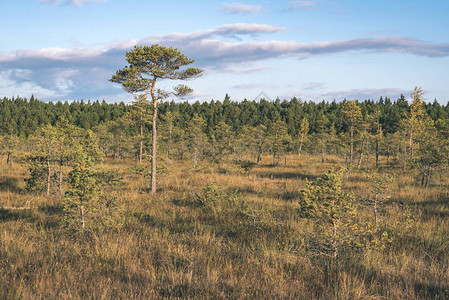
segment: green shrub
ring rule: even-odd
[[[240,207],[241,202],[241,198],[239,194],[235,191],[227,192],[216,186],[216,182],[213,182],[207,186],[203,188],[203,192],[202,195],[196,195],[196,203],[206,211],[215,214],[226,211],[232,210]]]

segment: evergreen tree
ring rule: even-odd
[[[192,156],[194,167],[197,167],[199,160],[202,156],[207,146],[207,137],[205,133],[206,124],[204,120],[198,116],[194,116],[194,117],[188,124],[187,130],[188,146]]]
[[[345,101],[342,113],[348,126],[349,126],[350,138],[350,158],[349,165],[351,166],[353,165],[354,143],[354,133],[357,126],[362,116],[360,107],[359,106],[356,100]]]
[[[215,126],[214,131],[214,136],[213,143],[218,161],[222,160],[224,155],[229,154],[231,150],[231,141],[232,135],[231,126],[230,126],[222,121]]]
[[[307,140],[309,132],[309,123],[307,119],[307,118],[304,117],[301,121],[298,133],[298,138],[299,146],[298,153],[300,157],[302,149],[302,148],[304,144]]]
[[[119,207],[113,198],[109,197],[100,187],[99,173],[95,171],[92,167],[96,164],[102,161],[102,157],[101,152],[98,146],[98,141],[91,131],[87,131],[85,135],[81,138],[74,148],[71,154],[71,163],[73,168],[68,177],[69,187],[65,194],[64,201],[64,216],[62,220],[64,224],[68,229],[76,231],[85,231],[94,229],[98,229],[105,226],[117,226],[121,224],[122,215]]]
[[[273,159],[273,165],[277,164],[276,158],[283,152],[287,150],[287,149],[291,143],[291,138],[288,133],[287,127],[285,123],[279,120],[273,123],[269,131],[267,139],[270,146]]]
[[[150,94],[153,105],[152,136],[152,144],[151,191],[156,194],[156,168],[157,146],[157,132],[156,128],[158,107],[158,101],[166,98],[171,94],[175,95],[179,97],[185,96],[194,90],[184,85],[179,85],[175,87],[173,92],[156,89],[156,80],[161,79],[185,80],[201,76],[202,70],[197,68],[188,68],[180,71],[180,67],[191,64],[195,61],[188,58],[176,49],[163,47],[158,45],[150,46],[135,46],[134,49],[126,53],[127,60],[130,65],[116,72],[110,81],[122,84],[126,91],[132,93],[142,93],[143,96]]]
[[[343,250],[356,244],[358,230],[357,229],[355,216],[357,207],[354,195],[342,192],[341,188],[343,172],[329,171],[321,177],[316,182],[307,182],[305,189],[301,190],[299,214],[301,217],[313,219],[316,225],[315,234],[310,243],[311,248],[321,254],[327,255],[336,260]]]

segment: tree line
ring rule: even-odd
[[[282,163],[283,156],[289,153],[309,153],[321,156],[323,163],[330,154],[344,157],[348,166],[361,168],[371,163],[378,165],[381,156],[387,165],[395,164],[405,168],[416,167],[423,172],[423,184],[427,183],[435,172],[444,166],[447,159],[449,128],[449,105],[444,106],[436,102],[426,103],[421,89],[417,87],[411,94],[410,102],[403,95],[393,102],[387,97],[374,101],[345,100],[341,102],[307,102],[297,99],[269,101],[232,101],[227,94],[223,101],[197,102],[193,103],[169,101],[159,103],[159,126],[158,145],[163,161],[170,159],[191,159],[194,166],[204,159],[209,157],[217,161],[229,154],[234,154],[236,158],[258,163],[262,155],[271,154],[273,164]],[[124,158],[149,159],[151,155],[152,104],[148,102],[138,100],[131,104],[81,101],[57,103],[39,101],[33,97],[29,100],[18,97],[12,99],[4,98],[0,103],[0,143],[1,163],[12,163],[12,158],[18,151],[26,150],[27,141],[32,141],[44,126],[54,127],[71,125],[83,130],[92,130],[104,155],[115,159]]]
[[[309,124],[309,134],[320,132],[324,117],[329,129],[333,123],[337,133],[348,132],[350,128],[342,114],[343,109],[347,100],[326,102],[303,101],[294,97],[290,99],[270,101],[263,99],[257,101],[247,100],[233,102],[227,94],[223,101],[218,100],[190,103],[186,101],[176,102],[171,100],[160,103],[158,120],[163,123],[167,113],[175,114],[179,116],[174,122],[177,127],[185,127],[189,121],[193,119],[195,115],[200,117],[207,123],[206,133],[210,137],[215,127],[221,122],[228,124],[234,132],[242,130],[244,126],[253,126],[263,125],[269,127],[278,120],[286,124],[290,136],[296,136],[302,120],[306,118]],[[109,103],[105,101],[87,101],[43,102],[31,95],[30,99],[18,97],[0,99],[0,134],[27,137],[35,133],[38,128],[48,124],[54,125],[63,118],[71,124],[84,129],[92,129],[119,119],[132,111],[133,105],[120,102]],[[401,122],[410,112],[410,104],[402,94],[398,99],[392,101],[389,97],[381,97],[377,100],[371,100],[357,101],[363,117],[377,114],[384,133],[394,133],[400,130]],[[449,119],[449,104],[443,105],[435,100],[431,102],[422,102],[424,110],[434,122]],[[145,127],[152,128],[148,122]]]

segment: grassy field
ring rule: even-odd
[[[412,171],[397,170],[390,199],[382,212],[381,223],[392,232],[392,242],[378,248],[368,247],[345,251],[337,260],[318,255],[307,247],[304,238],[314,232],[311,222],[300,218],[297,213],[300,191],[308,180],[313,181],[332,167],[342,163],[336,158],[322,165],[318,156],[288,156],[287,164],[272,166],[269,156],[247,172],[230,160],[219,164],[204,162],[195,170],[190,161],[167,163],[160,177],[157,196],[150,195],[148,180],[132,172],[135,161],[107,161],[98,168],[119,171],[123,176],[123,184],[113,192],[122,207],[125,220],[123,226],[77,234],[69,234],[60,223],[63,208],[60,196],[31,195],[24,191],[24,180],[28,175],[27,169],[19,164],[0,168],[0,299],[108,299],[112,298],[171,299],[176,298],[229,299],[449,299],[449,185],[445,177],[432,187],[420,187]],[[359,198],[367,197],[370,186],[363,170],[351,170],[345,174],[344,189]],[[213,183],[216,190],[233,195],[233,200],[207,209],[198,204],[198,196],[203,195],[203,189]],[[360,219],[371,222],[373,218],[372,212],[360,206],[357,214]]]

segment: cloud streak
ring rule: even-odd
[[[319,6],[318,8],[319,1],[315,1],[317,0],[313,1],[291,1],[289,2],[290,6],[289,10],[296,10],[301,8],[309,10],[320,10]]]
[[[295,96],[305,101],[313,100],[314,101],[331,101],[335,100],[338,101],[356,99],[362,101],[368,99],[377,100],[381,97],[389,97],[392,99],[398,98],[402,94],[406,95],[408,91],[398,88],[364,88],[358,89],[336,90],[328,90],[323,82],[310,82],[302,86],[301,89],[281,96],[284,98],[291,98]]]
[[[290,57],[305,59],[310,57],[346,53],[376,53],[380,52],[413,54],[418,56],[437,57],[449,57],[449,44],[435,44],[404,37],[381,37],[365,38],[337,41],[325,41],[306,43],[294,41],[269,40],[265,41],[250,39],[252,37],[282,32],[284,28],[261,24],[252,24],[240,23],[217,26],[211,29],[186,33],[173,33],[148,37],[136,40],[117,41],[112,43],[106,49],[73,49],[51,48],[36,50],[20,50],[0,56],[0,73],[4,81],[0,85],[0,92],[5,93],[11,89],[11,85],[33,87],[40,90],[49,100],[62,97],[69,99],[90,98],[113,93],[115,87],[108,80],[116,70],[126,65],[124,53],[137,44],[158,44],[175,47],[196,60],[195,65],[216,72],[230,72],[247,68],[257,70],[252,64],[263,60]],[[235,40],[236,36],[245,40]]]
[[[81,6],[86,3],[105,3],[108,1],[104,0],[42,0],[39,2],[46,4],[52,4],[56,5],[61,4],[69,4],[77,6]]]
[[[242,13],[246,14],[251,13],[255,13],[262,12],[263,8],[262,6],[258,5],[252,5],[238,2],[235,2],[231,3],[225,3],[221,9],[223,11],[230,14],[237,14]]]

